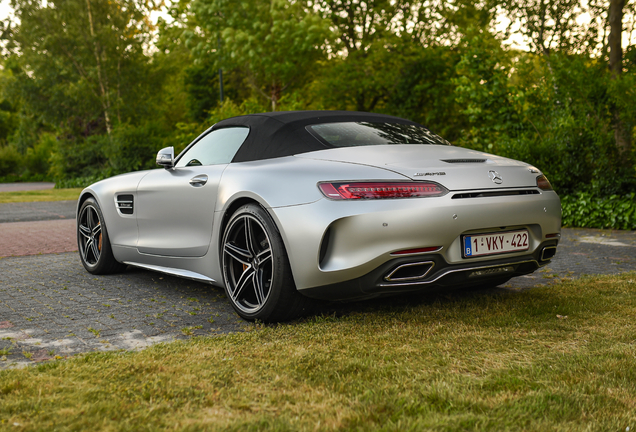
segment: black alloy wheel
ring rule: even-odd
[[[266,211],[256,204],[249,204],[238,209],[231,218],[224,231],[222,246],[222,267],[226,293],[237,313],[244,319],[268,322],[283,321],[297,317],[308,309],[311,300],[298,293],[295,287],[288,258],[280,234]]]
[[[77,234],[78,248],[81,260],[86,270],[93,274],[107,274],[122,271],[127,266],[116,261],[113,255],[106,227],[100,207],[92,197],[85,200],[80,208],[77,221]]]

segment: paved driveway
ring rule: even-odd
[[[20,213],[21,222],[0,222],[0,291],[0,368],[22,365],[69,356],[81,352],[141,348],[149,344],[201,335],[211,335],[243,330],[250,326],[233,312],[222,290],[211,286],[133,268],[119,275],[93,276],[83,269],[76,251],[73,213],[64,213],[60,206],[74,209],[74,203],[53,204],[48,208],[40,205],[12,207],[0,203],[0,214],[5,218],[11,218],[11,208]],[[564,229],[558,252],[552,263],[534,274],[513,279],[503,289],[521,290],[543,285],[562,278],[579,276],[583,274],[604,274],[636,270],[636,232],[577,229]],[[359,306],[352,304],[328,306],[339,313],[347,313]],[[54,220],[42,221],[39,216],[48,212]],[[49,239],[54,247],[45,248]]]

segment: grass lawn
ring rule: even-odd
[[[322,316],[274,326],[255,325],[245,333],[156,345],[140,352],[96,353],[19,370],[0,371],[0,430],[197,430],[275,431],[319,430],[456,431],[460,430],[523,431],[569,430],[620,431],[636,429],[636,272],[615,276],[585,278],[521,292],[499,290],[434,295],[369,302],[342,316]]]
[[[27,191],[5,192],[0,192],[0,203],[23,202],[61,201],[64,200],[77,200],[81,191],[84,189],[80,188],[72,188],[70,189],[52,189]]]

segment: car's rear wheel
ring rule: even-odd
[[[233,214],[224,231],[222,243],[222,265],[226,294],[237,313],[246,320],[259,320],[265,322],[276,322],[296,318],[309,309],[312,300],[300,294],[295,287],[287,254],[281,237],[274,223],[268,213],[257,204],[249,204],[240,208]]]
[[[77,221],[77,237],[79,253],[82,263],[88,272],[95,274],[108,274],[123,271],[127,266],[118,262],[114,258],[102,212],[97,202],[92,197],[85,200],[80,208]]]

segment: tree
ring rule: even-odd
[[[626,0],[610,0],[608,15],[610,30],[608,43],[610,52],[609,59],[609,67],[611,74],[613,80],[620,80],[623,68],[623,55],[622,42],[623,28],[622,24],[623,18],[623,10]],[[618,106],[613,106],[614,126],[614,134],[616,145],[619,151],[624,157],[628,158],[631,152],[631,135],[621,118],[621,114]]]
[[[512,1],[508,6],[507,12],[520,26],[520,33],[524,35],[535,52],[542,55],[546,58],[550,80],[555,88],[555,92],[559,91],[551,64],[553,60],[551,54],[556,53],[561,56],[580,55],[605,61],[613,82],[608,85],[605,90],[611,97],[604,108],[607,112],[611,113],[610,126],[614,131],[614,141],[616,149],[626,164],[631,156],[631,128],[625,121],[626,113],[621,109],[624,83],[622,83],[623,57],[622,41],[624,11],[628,5],[632,6],[631,14],[633,20],[636,13],[633,7],[635,2],[628,0],[610,0],[609,2],[600,0],[537,0],[523,1]],[[565,102],[558,99],[557,103]]]
[[[325,44],[330,35],[329,22],[313,12],[309,4],[299,1],[291,2],[287,0],[243,0],[239,2],[232,0],[193,0],[192,9],[205,33],[203,40],[197,50],[197,55],[216,53],[216,62],[224,68],[239,68],[254,91],[271,103],[274,112],[283,94],[295,86],[301,86],[306,82],[313,71],[317,62],[325,56]]]
[[[577,19],[582,15],[592,10],[590,6],[583,7],[580,0],[521,0],[512,2],[508,10],[512,20],[517,20],[520,24],[519,32],[524,36],[534,52],[548,56],[554,50],[562,52],[575,52],[583,46],[584,25],[578,23]]]
[[[515,136],[522,127],[522,104],[520,93],[510,82],[511,56],[504,51],[499,40],[484,30],[470,29],[461,44],[461,58],[456,67],[456,78],[451,79],[456,85],[455,96],[459,106],[459,111],[467,117],[467,126],[458,142],[463,145],[483,151],[496,152],[498,143],[504,142]]]
[[[150,38],[148,14],[156,6],[145,0],[49,0],[44,6],[39,0],[11,0],[18,23],[5,37],[16,77],[14,94],[22,98],[27,106],[44,120],[54,125],[64,124],[76,133],[88,135],[104,130],[110,136],[114,124],[138,116],[148,87],[138,85],[148,78],[148,60],[143,51]]]
[[[496,0],[488,0],[477,4],[468,0],[451,1],[447,0],[413,1],[409,0],[319,0],[316,5],[325,18],[330,19],[338,29],[338,36],[330,50],[334,54],[322,77],[322,93],[326,95],[325,106],[362,111],[389,111],[413,118],[440,119],[447,116],[434,114],[429,107],[436,102],[425,100],[438,95],[435,89],[448,87],[449,79],[442,83],[442,77],[449,78],[447,71],[454,69],[454,64],[446,64],[446,70],[436,76],[427,74],[434,69],[442,66],[437,59],[433,60],[435,68],[421,62],[424,57],[430,62],[432,53],[442,56],[445,62],[457,57],[447,54],[453,51],[469,27],[487,29],[496,12]],[[426,114],[405,111],[402,107],[406,104],[412,107],[424,107]],[[416,76],[429,82],[414,82]],[[416,88],[417,92],[407,89],[409,85]]]

